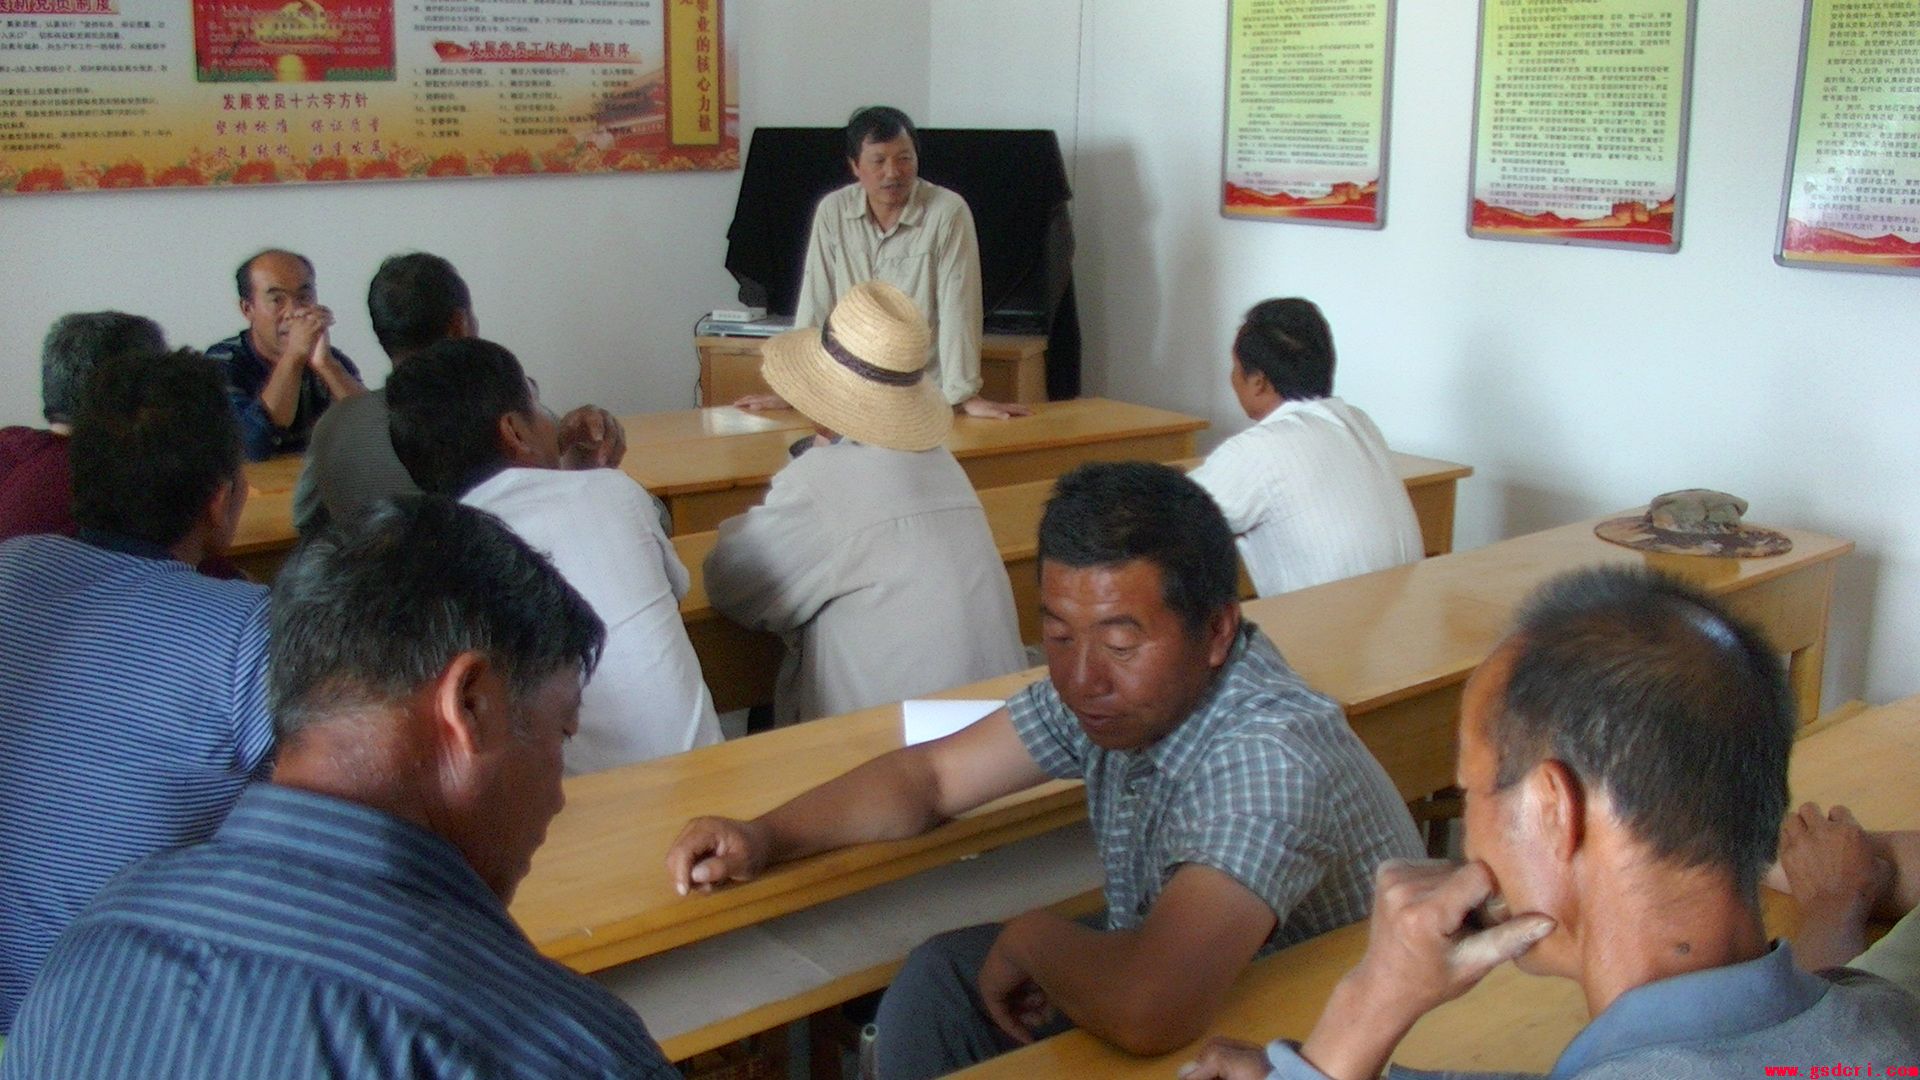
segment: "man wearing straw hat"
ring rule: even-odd
[[[865,282],[846,293],[820,328],[795,329],[768,342],[762,373],[771,387],[815,424],[821,443],[774,476],[764,503],[724,523],[705,565],[705,584],[713,606],[740,624],[784,635],[789,649],[776,686],[775,719],[783,724],[909,698],[1017,670],[1025,665],[1012,594],[997,547],[970,481],[943,444],[953,413],[928,375],[929,327],[908,295],[882,282]]]

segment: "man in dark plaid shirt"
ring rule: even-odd
[[[916,950],[882,1000],[877,1051],[884,1080],[936,1077],[1073,1023],[1139,1055],[1163,1053],[1196,1038],[1211,1022],[1235,977],[1254,956],[1366,917],[1375,867],[1387,859],[1422,854],[1411,818],[1384,771],[1353,734],[1337,704],[1305,686],[1258,628],[1239,619],[1234,541],[1218,508],[1196,484],[1165,466],[1124,463],[1088,465],[1061,479],[1040,526],[1041,610],[1050,677],[1019,693],[1007,706],[955,735],[883,756],[748,823],[704,817],[689,824],[668,855],[669,870],[683,891],[748,879],[771,863],[849,844],[910,836],[992,799],[1055,778],[1082,778],[1106,874],[1107,914],[1103,931],[1042,911],[941,935]]]

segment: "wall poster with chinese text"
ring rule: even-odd
[[[1801,62],[1776,257],[1782,266],[1911,273],[1920,272],[1920,0],[1807,0]]]
[[[1231,0],[1222,210],[1224,216],[1373,228],[1384,226],[1394,0]]]
[[[1470,236],[1673,252],[1679,249],[1690,95],[1695,0],[1482,0],[1468,230]]]
[[[734,169],[739,160],[736,52],[720,0],[0,0],[0,193],[561,173]]]

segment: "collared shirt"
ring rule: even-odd
[[[883,232],[870,215],[865,190],[857,183],[826,195],[815,210],[794,317],[795,327],[822,326],[837,300],[860,283],[878,278],[905,291],[928,321],[933,335],[935,371],[930,372],[950,404],[958,404],[978,394],[981,385],[980,354],[983,313],[979,253],[972,214],[961,195],[919,179],[895,227]]]
[[[384,387],[331,405],[314,425],[293,500],[293,523],[303,537],[311,535],[331,522],[343,524],[358,521],[378,499],[418,493],[419,489],[394,451],[389,430],[389,414]]]
[[[114,874],[145,855],[202,840],[212,834],[249,781],[269,767],[273,736],[265,700],[267,590],[255,584],[206,578],[153,544],[88,532],[80,539],[49,535],[20,537],[0,546],[0,735],[0,1035],[10,1029],[15,1011],[58,935]]]
[[[1257,594],[1263,597],[1416,561],[1425,553],[1418,522],[1404,485],[1381,433],[1365,413],[1334,396],[1315,400],[1284,402],[1260,422],[1220,444],[1190,476],[1216,500],[1234,533]]]
[[[637,1015],[598,985],[539,955],[496,897],[451,844],[430,832],[370,807],[272,784],[250,788],[210,842],[148,859],[113,882],[60,942],[20,1014],[0,1066],[0,1077],[163,1077],[186,1080],[238,1077],[675,1077]]]
[[[309,368],[302,371],[293,422],[283,429],[274,423],[257,397],[271,376],[272,364],[258,355],[251,344],[249,330],[245,330],[208,348],[205,355],[221,364],[227,376],[229,397],[240,423],[243,449],[249,460],[258,461],[280,453],[304,449],[313,426],[332,401],[321,378]],[[352,378],[359,379],[359,371],[346,355],[333,348],[332,357]]]
[[[1388,857],[1419,857],[1423,850],[1408,811],[1383,769],[1359,741],[1336,703],[1306,686],[1257,626],[1245,621],[1226,661],[1194,711],[1163,739],[1139,751],[1109,751],[1093,744],[1047,679],[1034,684],[1008,702],[1014,727],[1036,763],[1052,777],[1085,779],[1089,813],[1103,861],[1109,924],[1124,930],[1141,924],[1167,882],[1182,864],[1206,865],[1227,874],[1267,903],[1278,923],[1261,950],[1267,952],[1364,918],[1370,910],[1374,869]]]
[[[1785,943],[1753,960],[1664,979],[1626,991],[1573,1039],[1548,1075],[1558,1080],[1575,1077],[1660,1080],[1680,1076],[1764,1076],[1769,1068],[1793,1066],[1810,1075],[1809,1065],[1875,1065],[1920,1064],[1920,1003],[1878,977],[1842,968],[1814,975],[1797,970]],[[1322,1077],[1288,1041],[1276,1041],[1266,1048],[1274,1076],[1287,1080]],[[1488,1074],[1429,1072],[1394,1067],[1387,1074],[1390,1078],[1465,1077]]]

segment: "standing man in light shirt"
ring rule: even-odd
[[[846,128],[846,155],[856,182],[825,196],[815,210],[794,318],[795,327],[820,327],[838,300],[859,284],[878,278],[908,293],[933,330],[935,378],[947,403],[968,415],[998,419],[1032,414],[1024,404],[994,402],[981,397],[980,352],[983,313],[978,245],[971,212],[961,195],[918,178],[918,139],[912,121],[897,109],[877,105],[856,110]],[[773,393],[743,397],[734,404],[747,409],[785,408],[786,402]]]
[[[1224,511],[1258,595],[1263,597],[1417,561],[1424,551],[1417,517],[1382,435],[1367,414],[1332,395],[1335,352],[1328,325],[1316,305],[1302,298],[1266,300],[1250,310],[1234,342],[1230,379],[1238,401],[1255,426],[1222,443],[1192,475]]]

